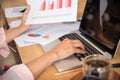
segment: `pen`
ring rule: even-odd
[[[40,34],[28,34],[28,36],[33,37],[38,37],[42,35]]]
[[[112,66],[114,68],[120,68],[120,63],[113,63]]]
[[[20,11],[22,14],[26,9],[26,8]]]

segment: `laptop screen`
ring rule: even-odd
[[[116,49],[120,36],[120,11],[118,5],[119,7],[120,2],[119,0],[115,1],[117,0],[106,0],[106,3],[106,4],[103,2],[105,4],[101,4],[101,3],[100,0],[87,0],[86,6],[84,12],[82,19],[81,24],[79,29],[83,34],[84,35],[92,41],[90,42],[96,43],[96,45],[104,50],[108,51],[110,54],[114,55]],[[105,1],[105,0],[101,0],[101,1]],[[102,8],[103,10],[101,10]],[[101,12],[103,11],[103,13]]]

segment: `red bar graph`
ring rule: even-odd
[[[71,0],[66,0],[66,7],[71,7]]]
[[[40,6],[40,11],[44,11],[46,8],[46,0],[44,0]]]
[[[57,8],[62,8],[62,2],[64,1],[60,0],[57,0]]]
[[[73,0],[50,0],[52,1],[48,0],[43,0],[40,6],[40,11],[43,11],[49,9],[47,10],[52,10],[56,9],[63,8],[71,7],[72,1]]]
[[[54,1],[52,1],[49,6],[49,9],[52,9],[50,10],[54,9]]]

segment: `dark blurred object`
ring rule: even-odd
[[[21,13],[25,12],[26,8],[20,11]]]
[[[115,68],[120,68],[120,63],[116,63],[112,64],[112,67]]]
[[[105,14],[103,16],[103,25],[104,33],[105,37],[112,41],[112,42],[116,43],[120,37],[120,9],[119,11],[120,7],[120,0],[108,0],[108,5],[106,9]],[[106,21],[106,16],[108,18]]]

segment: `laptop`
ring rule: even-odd
[[[83,42],[84,45],[87,53],[83,54],[74,53],[74,55],[72,55],[69,57],[62,60],[60,60],[54,63],[54,65],[58,71],[58,72],[62,72],[77,68],[82,66],[84,57],[88,56],[89,55],[96,54],[100,54],[109,57],[113,58],[115,56],[118,46],[119,43],[120,45],[120,30],[116,30],[119,29],[120,25],[115,26],[115,23],[116,24],[120,23],[120,18],[116,18],[112,17],[112,19],[112,20],[108,20],[104,19],[103,20],[102,24],[101,24],[100,23],[99,18],[98,16],[100,12],[99,9],[100,7],[99,2],[101,0],[87,0],[83,15],[83,16],[80,22],[79,30],[72,31],[72,32],[63,36],[62,36],[58,39],[54,41],[46,46],[43,46],[43,49],[46,51],[48,51],[63,40],[63,39],[67,37],[67,38],[72,39],[78,39]],[[109,24],[114,24],[114,25],[114,26],[109,26]],[[102,25],[102,27],[100,26],[100,25]],[[114,19],[114,21],[111,21],[113,20]]]

